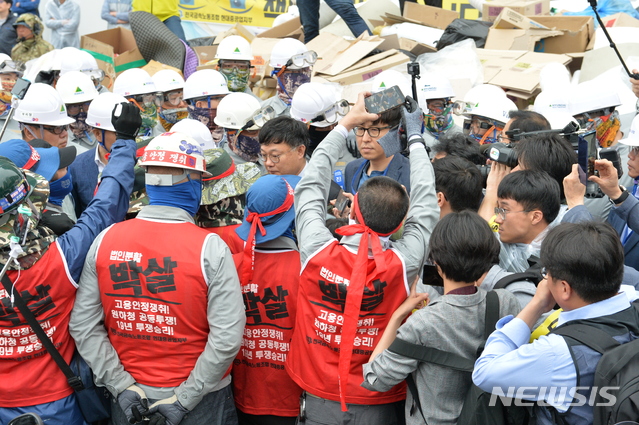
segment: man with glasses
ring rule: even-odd
[[[68,133],[68,140],[69,144],[75,146],[79,154],[91,149],[96,145],[95,138],[91,136],[91,128],[86,122],[88,110],[91,103],[99,94],[93,82],[89,76],[79,71],[70,71],[59,78],[56,88],[67,108],[67,113],[75,120],[70,125],[70,131]]]
[[[379,176],[387,176],[403,185],[409,193],[411,188],[410,177],[410,161],[400,153],[387,157],[379,141],[383,137],[400,137],[397,132],[401,119],[401,107],[382,112],[379,119],[362,123],[354,128],[358,150],[362,157],[351,162],[345,167],[345,191],[355,194],[363,183],[372,177]]]
[[[23,140],[28,141],[35,139],[43,139],[51,145],[60,148],[67,146],[68,140],[68,132],[69,124],[73,123],[74,119],[68,116],[66,107],[59,93],[52,87],[46,84],[38,83],[34,83],[29,88],[24,98],[16,109],[13,119],[20,123]]]
[[[306,151],[308,143],[308,131],[305,125],[301,122],[290,117],[282,116],[268,121],[260,131],[258,140],[260,144],[260,159],[269,174],[303,176],[303,172],[307,164],[306,155]]]

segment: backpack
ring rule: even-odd
[[[602,354],[595,370],[594,388],[613,387],[606,391],[606,397],[602,397],[601,391],[596,393],[593,424],[598,425],[616,424],[623,421],[636,421],[639,417],[639,338],[622,344],[600,329],[590,325],[576,323],[563,326],[554,330],[553,333],[563,336],[568,336]],[[639,302],[634,302],[633,307],[639,311]],[[615,404],[609,405],[613,395]]]
[[[476,357],[471,359],[460,356],[456,354],[421,345],[410,343],[397,338],[388,349],[393,352],[403,356],[465,372],[472,373],[476,359],[480,356],[488,337],[494,329],[499,318],[499,299],[496,292],[490,290],[486,297],[486,306],[484,336],[482,344],[478,347]],[[492,394],[484,391],[472,383],[467,394],[457,423],[461,425],[528,425],[530,417],[529,412],[525,407],[512,405],[508,407],[504,406],[500,397],[495,397],[496,403],[492,406],[488,405]],[[411,373],[406,380],[408,388],[414,400],[414,405],[420,412],[424,421],[428,425],[422,409],[416,384]]]
[[[503,289],[512,283],[522,281],[527,281],[533,283],[536,287],[543,278],[541,275],[542,266],[539,258],[535,256],[531,256],[528,260],[529,266],[524,272],[514,273],[503,277],[494,285],[493,289]]]

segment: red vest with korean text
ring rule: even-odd
[[[301,274],[296,323],[286,367],[293,380],[306,391],[316,396],[339,402],[338,373],[339,351],[346,296],[356,254],[334,241],[307,260]],[[388,268],[386,272],[367,282],[362,301],[351,363],[350,377],[346,390],[346,403],[357,404],[385,404],[405,399],[405,384],[400,384],[385,392],[370,391],[360,386],[363,379],[362,365],[367,362],[384,331],[392,314],[408,295],[409,291],[403,261],[394,250],[388,249],[383,252]],[[376,262],[369,257],[368,270],[370,274]]]
[[[12,307],[10,295],[0,286],[0,407],[13,407],[28,406],[55,401],[68,396],[73,392],[65,377],[16,307]],[[58,243],[53,242],[42,257],[29,269],[18,271],[8,271],[7,275],[14,284],[14,290],[19,293],[65,360],[69,363],[76,347],[68,331],[68,326],[77,288],[76,284],[69,274],[66,262],[59,249]]]
[[[253,282],[242,284],[242,293],[246,311],[247,320],[241,347],[232,369],[235,403],[242,412],[254,415],[296,416],[299,412],[299,400],[302,390],[289,376],[284,366],[289,350],[296,315],[300,262],[299,252],[294,250],[266,251],[255,249],[255,257]],[[233,256],[239,273],[243,260],[243,251]]]
[[[97,253],[96,266],[101,298],[105,316],[105,326],[111,343],[117,352],[123,366],[139,383],[156,387],[174,387],[185,381],[205,347],[210,332],[207,318],[208,288],[204,274],[202,256],[204,243],[209,233],[191,223],[168,223],[134,219],[113,225],[104,236]]]

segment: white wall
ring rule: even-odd
[[[102,20],[100,16],[103,0],[73,0],[80,4],[81,12],[81,17],[79,29],[80,36],[92,33],[107,29],[107,25],[106,21]],[[45,5],[49,0],[41,0],[40,7],[40,14],[43,15]],[[44,38],[48,40],[49,38],[49,29],[45,29]]]

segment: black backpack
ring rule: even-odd
[[[476,359],[464,358],[456,354],[407,342],[397,338],[388,349],[393,352],[403,356],[465,372],[472,373],[475,361],[480,356],[488,337],[494,329],[499,318],[499,299],[496,292],[490,290],[486,297],[486,306],[484,336],[483,343],[478,347]],[[529,424],[530,414],[526,408],[512,405],[508,407],[504,406],[500,397],[494,397],[496,401],[493,406],[488,405],[492,394],[483,391],[473,383],[467,394],[457,424],[462,425],[525,425]],[[422,409],[416,384],[411,373],[406,380],[409,389],[414,399],[414,405],[420,412],[424,421],[428,425]]]
[[[607,397],[603,397],[598,390],[595,401],[593,425],[600,425],[616,424],[623,421],[636,421],[639,417],[639,339],[634,340],[621,344],[603,330],[589,325],[576,323],[563,326],[552,331],[556,334],[570,337],[602,354],[595,371],[594,388],[612,387],[605,392]],[[639,300],[633,303],[635,309],[639,311]],[[614,396],[616,401],[611,405],[607,406],[611,400],[610,396]]]
[[[513,273],[502,278],[494,285],[493,289],[504,289],[513,282],[527,281],[533,283],[536,287],[543,278],[541,274],[542,265],[539,258],[535,256],[531,256],[528,260],[529,268],[523,272],[517,273]]]

